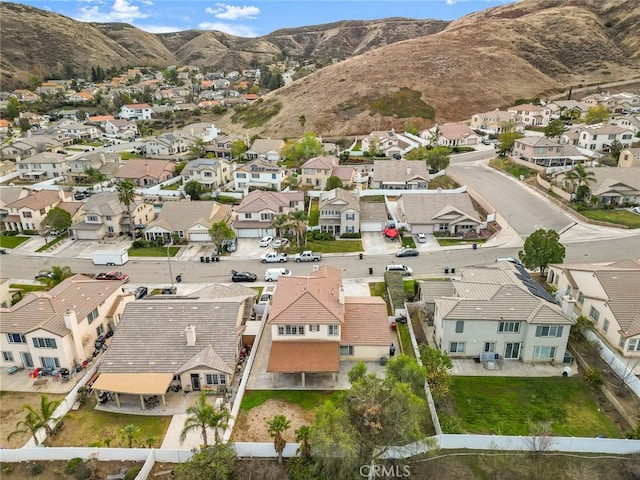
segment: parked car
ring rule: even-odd
[[[232,275],[232,282],[255,282],[257,279],[257,275],[253,273],[244,271],[240,272],[233,270],[231,271]]]
[[[385,267],[385,271],[388,272],[396,272],[400,273],[404,276],[408,276],[412,275],[413,272],[411,268],[405,265],[399,264],[390,264]]]
[[[266,247],[270,245],[273,240],[273,236],[267,235],[268,236],[263,236],[259,243],[259,246],[262,247]]]
[[[409,257],[418,256],[419,254],[419,250],[410,248],[406,248],[399,251],[394,255],[397,257]]]
[[[113,272],[102,273],[98,273],[100,274],[96,275],[95,279],[100,280],[115,280],[124,281],[125,283],[129,281],[129,277],[127,274],[117,271],[111,271]]]
[[[285,238],[277,238],[273,240],[272,245],[271,243],[272,248],[282,248],[286,247],[289,243],[289,240]]]
[[[35,279],[52,278],[53,273],[50,271],[40,271],[35,275]]]
[[[6,249],[2,248],[0,248],[0,255],[3,255],[8,253]]]
[[[631,209],[633,213],[638,214],[640,215],[640,206],[636,206]]]
[[[417,242],[420,243],[426,243],[427,241],[426,234],[422,233],[418,233],[416,236]]]
[[[227,252],[231,253],[236,251],[237,249],[238,242],[237,238],[232,238],[234,239],[229,240],[224,243],[224,246]]]
[[[143,298],[148,295],[148,288],[145,286],[138,286],[134,292],[134,298],[137,300]]]

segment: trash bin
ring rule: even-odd
[[[387,358],[385,357],[380,357],[380,365],[382,366],[386,366],[387,364]]]
[[[208,257],[205,257],[205,259],[206,263],[210,263],[210,257],[206,256]]]
[[[373,273],[373,268],[371,267],[369,267],[369,274],[372,275]]]
[[[180,274],[176,276],[176,282],[180,283],[182,281],[182,277]]]
[[[477,243],[473,243],[472,246],[472,247],[475,251],[476,249],[477,251],[478,245]]]
[[[363,253],[359,253],[359,259],[362,260],[363,258]]]
[[[200,256],[200,260],[203,264],[205,262],[205,258],[204,256]]]
[[[214,256],[216,257],[212,257],[212,261],[218,262],[220,261],[220,257],[218,256]]]
[[[451,269],[451,273],[454,274],[455,274],[455,269],[456,271],[455,267],[452,267]]]
[[[444,269],[444,273],[447,274],[449,273],[449,267],[445,267]]]

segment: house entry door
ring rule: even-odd
[[[201,390],[199,374],[191,374],[191,381],[192,389],[193,391],[197,391]]]
[[[21,352],[21,356],[23,365],[26,368],[32,368],[35,366],[34,365],[31,354],[27,352]]]
[[[507,343],[506,345],[504,358],[507,359],[518,359],[520,355],[521,345],[521,343]]]

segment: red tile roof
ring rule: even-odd
[[[281,341],[274,341],[271,345],[271,351],[267,368],[267,372],[279,372],[286,373],[307,372],[311,373],[326,372],[339,372],[339,342]]]
[[[387,306],[384,300],[380,297],[375,296],[373,297],[346,297],[345,302],[345,321],[342,328],[341,343],[344,345],[389,345],[391,341],[390,327],[387,312]]]

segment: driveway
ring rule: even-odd
[[[381,232],[361,232],[361,239],[364,251],[368,254],[395,254],[401,247],[401,241],[392,241],[385,238]]]
[[[238,241],[237,250],[229,255],[231,258],[240,260],[253,259],[259,259],[262,254],[266,252],[271,251],[271,247],[260,247],[259,244],[260,238],[239,238]]]

